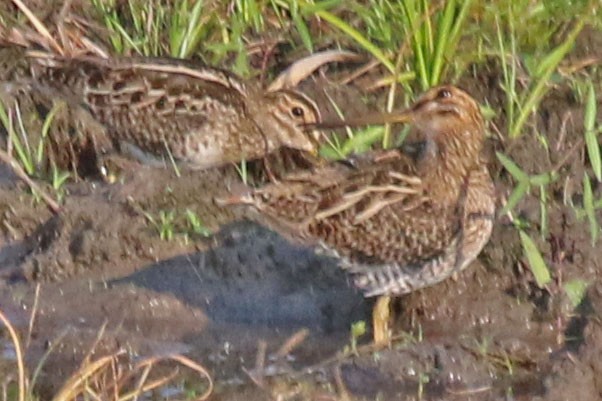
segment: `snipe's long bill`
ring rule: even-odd
[[[303,125],[307,129],[334,129],[344,127],[356,127],[370,125],[381,125],[387,123],[393,124],[396,123],[411,123],[412,119],[414,115],[411,109],[401,111],[388,113],[374,113],[369,115],[354,117],[356,118],[348,118],[344,120],[323,121],[319,121],[315,123],[310,123]]]

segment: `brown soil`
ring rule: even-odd
[[[516,212],[533,227],[528,231],[538,244],[555,278],[547,289],[539,289],[527,267],[517,232],[504,215],[499,217],[491,240],[477,261],[456,278],[396,300],[395,332],[400,336],[390,349],[375,350],[361,345],[356,356],[340,352],[348,343],[351,323],[369,319],[372,300],[365,300],[352,286],[333,260],[315,255],[312,250],[295,246],[260,226],[246,221],[241,211],[220,209],[212,199],[225,194],[241,180],[233,167],[199,173],[186,171],[178,179],[172,171],[128,163],[117,184],[88,179],[69,184],[61,212],[54,216],[4,165],[0,170],[0,212],[2,219],[0,246],[0,305],[25,338],[36,296],[36,285],[41,285],[26,359],[32,371],[50,344],[59,341],[45,362],[38,389],[43,396],[54,393],[85,357],[104,323],[106,327],[94,355],[125,348],[132,356],[183,353],[208,367],[218,384],[213,400],[263,400],[270,397],[283,400],[336,399],[351,396],[361,399],[498,400],[598,400],[602,398],[602,311],[601,248],[592,246],[586,221],[576,219],[574,210],[564,202],[567,198],[580,205],[585,162],[582,150],[565,164],[549,193],[549,232],[543,239],[539,234],[539,202],[536,190],[522,201]],[[534,122],[550,145],[550,161],[535,135],[525,135],[513,142],[492,141],[492,148],[503,150],[529,173],[549,171],[582,137],[582,109],[568,88],[554,88],[543,100]],[[208,238],[178,234],[170,241],[163,241],[144,213],[157,217],[161,211],[176,210],[176,228],[182,232],[187,226],[181,215],[190,208],[215,235]],[[494,109],[504,100],[498,88],[499,74],[494,66],[462,79],[461,84],[483,102],[486,98]],[[590,283],[582,305],[573,311],[562,285],[575,278]],[[281,345],[301,328],[309,329],[309,336],[285,357],[272,358]],[[260,383],[249,378],[260,342],[266,341],[268,355]],[[492,171],[500,194],[508,195],[514,184],[492,157]],[[13,362],[9,356],[0,362],[0,371],[12,372]],[[356,88],[352,95],[338,87],[341,98],[358,100]],[[498,116],[493,123],[504,132],[504,116]],[[364,107],[352,101],[346,107]],[[3,348],[10,349],[8,340],[3,340]]]

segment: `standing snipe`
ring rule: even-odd
[[[427,91],[409,110],[389,115],[380,115],[333,125],[355,125],[370,122],[410,122],[423,138],[421,151],[412,158],[399,149],[372,152],[359,156],[350,163],[334,163],[318,168],[310,173],[299,173],[288,176],[279,183],[271,184],[225,201],[229,204],[249,204],[257,211],[260,220],[293,240],[319,246],[339,258],[342,266],[354,275],[356,284],[368,296],[384,296],[377,304],[377,309],[388,304],[388,296],[404,294],[439,282],[466,267],[479,253],[490,237],[494,215],[494,187],[481,153],[484,140],[484,123],[477,103],[465,92],[453,86],[441,86]],[[374,335],[377,343],[388,339],[387,321],[375,320]]]
[[[239,161],[261,158],[281,147],[315,152],[318,138],[317,131],[307,132],[301,126],[320,122],[320,114],[314,102],[302,94],[292,90],[266,91],[225,71],[194,62],[176,59],[154,58],[105,59],[98,57],[64,57],[31,50],[28,54],[32,62],[33,84],[42,90],[51,90],[66,97],[68,101],[89,110],[95,119],[106,127],[111,140],[124,150],[139,158],[169,155],[193,168],[202,169]]]

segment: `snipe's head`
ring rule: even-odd
[[[275,141],[272,146],[277,147],[282,146],[309,152],[316,153],[319,145],[320,133],[316,128],[308,129],[307,126],[316,126],[321,120],[320,112],[315,102],[305,95],[299,92],[291,90],[279,90],[265,93],[263,97],[263,104],[258,104],[255,121],[266,135],[269,141]]]
[[[450,85],[446,85],[433,88],[420,96],[410,109],[399,114],[400,119],[406,119],[411,122],[424,137],[426,142],[424,163],[436,167],[427,171],[437,177],[448,176],[462,177],[479,162],[484,142],[484,124],[479,106],[473,98],[461,89]]]
[[[423,152],[420,158],[420,165],[425,167],[423,171],[425,175],[433,177],[437,180],[453,182],[452,178],[460,179],[481,160],[481,153],[484,142],[484,124],[479,106],[475,100],[463,90],[450,85],[445,85],[432,88],[420,96],[410,108],[399,112],[395,112],[381,116],[382,121],[388,122],[411,123],[425,140]]]
[[[482,137],[483,125],[483,119],[477,102],[469,95],[464,91],[456,87],[448,85],[433,88],[422,94],[408,111],[400,113],[400,117],[403,121],[404,115],[419,129],[423,131],[425,134],[444,135],[467,130],[474,131]]]

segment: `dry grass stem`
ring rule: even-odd
[[[15,349],[16,358],[18,374],[19,401],[25,401],[26,390],[27,386],[24,362],[24,357],[20,340],[17,334],[15,329],[6,316],[2,310],[0,310],[0,321],[5,325],[9,332],[10,337]]]

